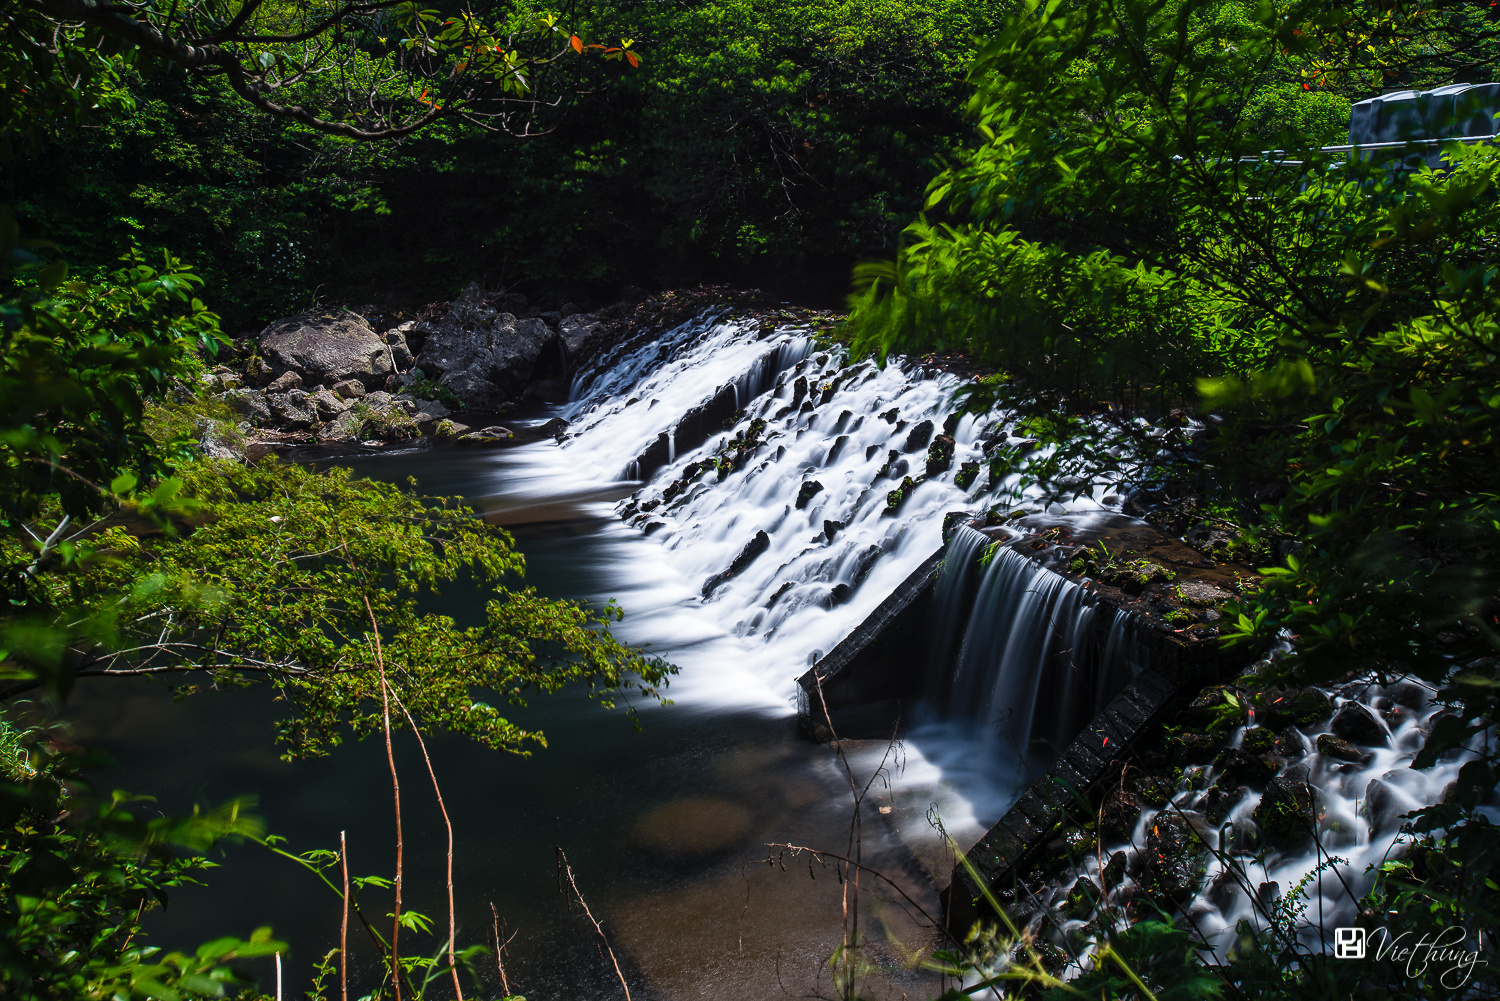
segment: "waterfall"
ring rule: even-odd
[[[1144,665],[1128,614],[1117,611],[1101,630],[1103,609],[1085,588],[1041,566],[966,525],[951,538],[934,602],[934,660],[930,667],[928,695],[947,719],[967,720],[999,742],[1012,756],[1032,770],[1043,768]],[[978,567],[980,551],[987,552],[987,567]]]
[[[983,421],[952,415],[959,378],[895,358],[883,368],[872,361],[850,362],[841,347],[820,348],[805,329],[781,328],[767,335],[757,319],[723,321],[706,314],[646,342],[626,342],[575,379],[564,439],[522,446],[507,453],[506,496],[533,496],[549,513],[570,502],[589,512],[611,514],[621,553],[611,586],[627,615],[613,631],[626,641],[644,643],[685,669],[673,685],[673,699],[753,702],[792,711],[796,675],[821,653],[831,650],[941,545],[944,514],[988,507],[998,490],[1014,492],[1014,482],[990,483],[983,472],[964,489],[953,481],[963,462],[982,462]],[[929,463],[930,442],[946,431],[953,439],[951,462],[941,453]]]

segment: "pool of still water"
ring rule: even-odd
[[[622,483],[555,498],[529,480],[527,453],[546,442],[501,450],[414,448],[384,452],[307,453],[299,460],[348,465],[360,474],[399,481],[414,475],[425,494],[458,495],[512,532],[528,563],[527,581],[548,596],[595,600],[615,596],[628,615],[618,633],[683,666],[670,706],[640,705],[638,733],[622,710],[606,711],[577,692],[538,698],[514,719],[546,733],[547,744],[526,758],[495,753],[449,735],[428,742],[456,833],[454,874],[460,946],[510,936],[505,974],[511,991],[536,999],[624,997],[598,936],[557,884],[556,849],[566,850],[589,906],[603,924],[635,998],[768,998],[835,994],[827,961],[844,936],[847,898],[834,872],[802,858],[785,866],[766,864],[771,844],[788,843],[844,852],[854,812],[848,780],[830,749],[800,737],[783,682],[737,667],[735,644],[700,628],[681,609],[694,588],[653,557],[653,543],[617,522],[612,503],[635,485]],[[161,683],[83,687],[72,710],[80,742],[110,750],[116,762],[105,778],[113,786],[155,794],[167,813],[248,794],[258,797],[258,812],[290,850],[334,849],[345,831],[354,875],[394,874],[393,812],[384,749],[377,741],[349,744],[323,760],[279,761],[273,729],[277,711],[266,688],[204,693],[176,703]],[[201,888],[181,888],[148,924],[152,942],[172,950],[267,925],[286,943],[284,997],[297,997],[311,985],[315,964],[338,943],[339,899],[308,872],[252,843],[224,848]],[[407,904],[444,923],[445,830],[415,742],[397,735],[405,822]],[[936,940],[919,916],[864,886],[858,921],[873,967],[864,990],[870,997],[919,998],[939,993],[936,977],[906,965],[907,949],[932,949]],[[879,810],[891,794],[877,781],[865,810],[861,849],[866,863],[888,874],[930,914],[939,907],[931,882]],[[354,997],[378,983],[375,953],[351,930]],[[459,618],[476,613],[482,598],[475,586],[452,586],[442,608]],[[492,955],[479,960],[486,996],[499,996],[501,980]],[[862,783],[885,750],[865,748],[859,758]],[[385,915],[390,898],[372,890],[366,911]],[[434,996],[452,996],[447,981],[433,986]],[[271,989],[269,963],[254,970]]]

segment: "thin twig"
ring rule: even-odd
[[[448,959],[457,1001],[464,1001],[456,965],[455,948],[456,926],[453,873],[454,841],[453,829],[433,766],[425,746],[425,742],[413,718],[398,696],[393,691],[392,696],[408,722],[417,741],[430,776],[446,829],[447,840],[446,872],[448,907]]]
[[[342,873],[342,887],[343,897],[341,911],[340,960],[341,1001],[348,1001],[347,951],[348,947],[349,889],[349,872],[347,858],[346,832],[340,831],[340,861]]]
[[[584,913],[595,929],[608,953],[625,995],[626,1001],[630,1001],[630,994],[627,982],[600,923],[592,914],[578,887],[564,851],[557,845],[556,850],[558,858],[558,871],[560,879],[565,879],[582,908]]]
[[[493,920],[493,930],[495,942],[497,969],[501,979],[504,998],[510,998],[512,993],[509,987],[508,978],[503,961],[503,957],[505,948],[518,932],[514,932],[502,941],[500,934],[500,921],[493,900],[490,904]]]
[[[394,885],[393,932],[391,942],[390,957],[395,1001],[401,1001],[401,975],[398,950],[402,896],[404,843],[403,837],[399,779],[394,758],[390,719],[389,690],[384,664],[378,625],[368,596],[364,596],[364,602],[371,621],[380,683],[383,715],[383,726],[388,763],[392,781],[396,832],[396,865]]]

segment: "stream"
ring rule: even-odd
[[[843,894],[833,871],[801,857],[785,866],[766,864],[769,843],[789,843],[845,852],[853,811],[849,780],[833,752],[797,733],[794,679],[839,641],[940,544],[942,515],[977,503],[952,482],[960,460],[979,455],[973,418],[957,423],[954,468],[921,482],[894,517],[883,511],[893,482],[878,482],[892,450],[945,421],[956,379],[867,362],[849,367],[796,330],[765,337],[754,324],[699,319],[612,361],[565,406],[539,406],[506,422],[522,433],[560,415],[572,421],[567,438],[489,450],[416,443],[387,449],[305,450],[292,459],[346,465],[363,475],[399,481],[413,475],[425,494],[457,495],[512,532],[528,563],[527,582],[549,596],[618,602],[627,613],[615,633],[682,667],[667,691],[672,706],[638,705],[641,728],[573,693],[536,699],[515,721],[546,732],[549,746],[526,759],[495,754],[451,736],[429,741],[453,821],[460,943],[492,943],[496,916],[506,930],[509,988],[530,997],[621,997],[620,986],[592,928],[557,888],[554,847],[566,849],[589,907],[603,922],[635,998],[751,998],[833,992],[827,961],[844,934]],[[80,740],[113,752],[112,785],[156,793],[165,812],[257,793],[260,813],[289,850],[334,849],[345,830],[354,874],[392,875],[394,838],[385,750],[375,742],[347,745],[326,759],[285,764],[273,750],[271,692],[259,688],[199,694],[175,704],[162,684],[81,690],[72,713]],[[968,757],[964,736],[935,725],[892,749],[881,742],[848,747],[860,785],[885,764],[867,799],[860,846],[864,862],[894,879],[921,907],[936,915],[938,898],[917,854],[940,870],[945,861],[926,814],[935,802],[950,834],[971,843],[1007,806],[1017,780]],[[174,949],[269,924],[290,946],[285,972],[289,997],[307,988],[316,962],[338,943],[338,899],[311,874],[256,845],[236,845],[205,878],[211,889],[183,888],[149,924],[154,942]],[[630,497],[646,504],[731,436],[726,430],[679,451],[671,441],[684,414],[717,390],[766,423],[762,442],[739,468],[699,482],[656,509],[651,534],[621,518]],[[411,742],[398,739],[406,831],[408,904],[442,922],[444,833],[424,767]],[[936,994],[937,979],[902,963],[906,950],[936,945],[924,922],[865,888],[859,914],[876,998]],[[704,580],[727,566],[758,530],[768,533],[770,549],[704,599]],[[461,621],[481,607],[477,590],[451,586],[441,608]],[[645,482],[634,459],[665,434],[670,443],[661,468]],[[351,943],[361,991],[378,977],[373,950]],[[823,488],[808,505],[796,505],[801,484],[815,475]],[[923,464],[925,437],[892,473]],[[486,958],[487,989],[497,992],[500,974]],[[830,540],[824,522],[842,523]]]

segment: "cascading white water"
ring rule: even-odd
[[[619,594],[628,616],[614,630],[625,641],[645,644],[685,669],[672,686],[674,700],[750,703],[792,711],[796,675],[852,631],[905,577],[940,547],[944,513],[977,508],[991,491],[983,470],[966,491],[953,483],[962,462],[981,459],[976,421],[969,415],[953,423],[953,465],[922,480],[929,444],[952,412],[956,376],[924,373],[896,359],[884,369],[869,361],[849,365],[840,349],[818,351],[805,331],[785,330],[765,338],[755,320],[720,322],[705,316],[626,351],[577,380],[568,437],[509,450],[506,473],[509,496],[531,495],[555,505],[562,496],[586,507],[614,497],[631,464],[665,434],[660,468],[617,511],[631,519],[604,529],[620,541]],[[668,454],[673,429],[705,402],[729,393],[745,412],[733,426]],[[755,421],[766,423],[738,466],[701,469]],[[704,597],[705,584],[728,569],[763,532],[766,547]],[[908,477],[921,480],[893,513],[887,513],[887,495]],[[667,491],[691,469],[696,473],[668,498]]]
[[[1241,943],[1241,922],[1257,933],[1289,928],[1298,949],[1322,953],[1332,952],[1335,928],[1355,924],[1360,901],[1374,883],[1371,868],[1393,857],[1399,847],[1401,815],[1437,802],[1474,750],[1453,751],[1432,768],[1418,771],[1410,766],[1442,708],[1429,702],[1430,692],[1408,682],[1397,685],[1402,706],[1374,684],[1323,691],[1337,708],[1354,701],[1366,707],[1385,733],[1378,746],[1365,746],[1361,762],[1346,762],[1318,752],[1317,737],[1329,732],[1331,716],[1312,726],[1288,730],[1299,744],[1280,773],[1306,785],[1312,794],[1311,813],[1315,830],[1295,849],[1268,845],[1253,816],[1264,794],[1245,786],[1218,823],[1211,822],[1209,800],[1220,771],[1211,765],[1188,767],[1166,807],[1142,811],[1128,842],[1109,844],[1080,856],[1078,873],[1106,891],[1097,909],[1058,922],[1064,935],[1089,934],[1092,921],[1111,928],[1128,924],[1126,902],[1140,895],[1148,838],[1166,816],[1180,818],[1199,833],[1208,849],[1199,889],[1182,905],[1185,926],[1203,941],[1206,959],[1222,964]],[[1036,913],[1058,915],[1074,876],[1044,888],[1035,901]],[[1100,864],[1122,854],[1126,863],[1112,880],[1102,880]],[[1500,819],[1500,802],[1480,808],[1494,821]],[[1239,747],[1246,729],[1239,728],[1229,745]],[[1492,736],[1482,733],[1474,738],[1475,747]]]
[[[953,535],[935,601],[934,622],[963,627],[947,671],[933,663],[928,696],[942,705],[945,718],[971,721],[1008,747],[1014,757],[1034,770],[1044,767],[1143,666],[1127,615],[1116,612],[1103,644],[1098,635],[1100,607],[1087,589],[1033,562],[965,525]],[[977,553],[990,547],[988,564],[969,598]],[[934,656],[946,659],[943,647],[935,647]],[[952,651],[955,639],[944,643]]]

